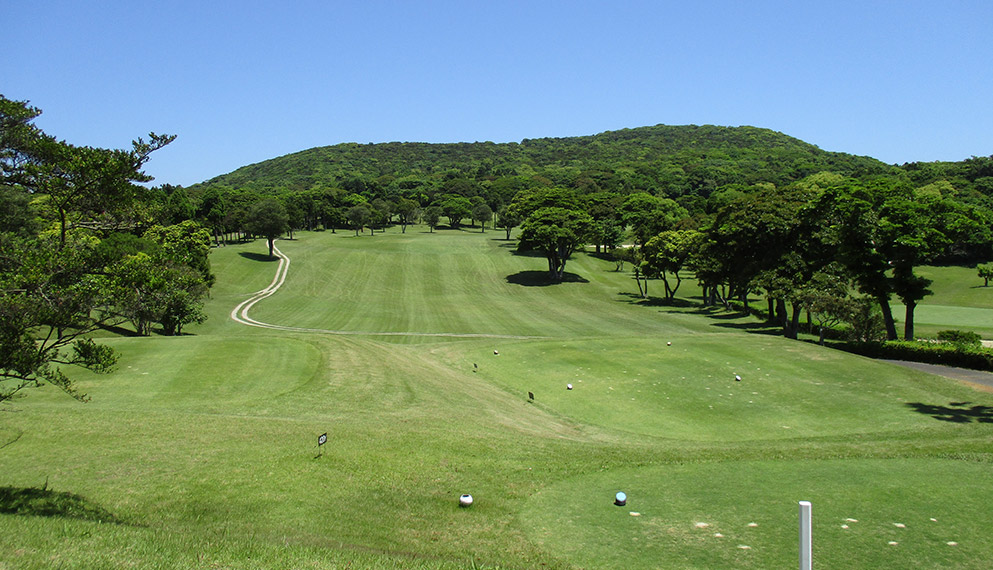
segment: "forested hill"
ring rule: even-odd
[[[399,190],[440,186],[454,179],[477,183],[508,177],[540,178],[550,184],[592,191],[632,192],[643,191],[675,197],[689,194],[704,197],[721,187],[769,182],[778,186],[824,170],[856,176],[889,172],[894,168],[874,159],[827,151],[782,133],[756,127],[684,126],[658,125],[577,137],[526,139],[518,143],[417,143],[343,144],[315,148],[253,164],[205,182],[194,187],[220,187],[268,193],[326,188],[341,188],[366,193],[374,188],[380,191],[392,187]]]

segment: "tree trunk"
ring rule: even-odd
[[[767,323],[773,324],[776,322],[775,317],[775,313],[774,300],[771,295],[767,295],[767,312]]]
[[[274,239],[272,238],[267,238],[269,253],[269,257],[273,259],[274,243]]]
[[[887,336],[887,340],[897,340],[898,336],[896,331],[895,324],[889,302],[889,298],[885,294],[877,295],[877,300],[880,306],[884,320]]]
[[[794,340],[798,339],[798,334],[799,324],[802,308],[799,304],[793,304],[792,310],[792,315],[789,321],[785,337]]]
[[[904,339],[908,341],[914,341],[914,311],[917,303],[907,303],[905,307],[905,312]]]
[[[789,338],[788,323],[788,316],[785,301],[781,298],[776,298],[776,322],[783,329],[785,337]]]

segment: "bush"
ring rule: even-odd
[[[910,361],[988,371],[993,371],[993,350],[981,348],[967,348],[960,345],[928,342],[902,341],[891,341],[883,343],[848,343],[841,345],[841,349],[872,358]]]
[[[938,340],[960,346],[964,348],[978,348],[982,346],[981,337],[978,333],[969,331],[951,330],[938,331],[937,336]]]

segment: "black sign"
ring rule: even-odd
[[[325,444],[327,440],[327,433],[324,433],[318,437],[318,445],[321,446]]]

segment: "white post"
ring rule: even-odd
[[[799,501],[800,528],[800,545],[799,550],[800,570],[812,570],[812,543],[811,520],[811,503],[808,501]]]

